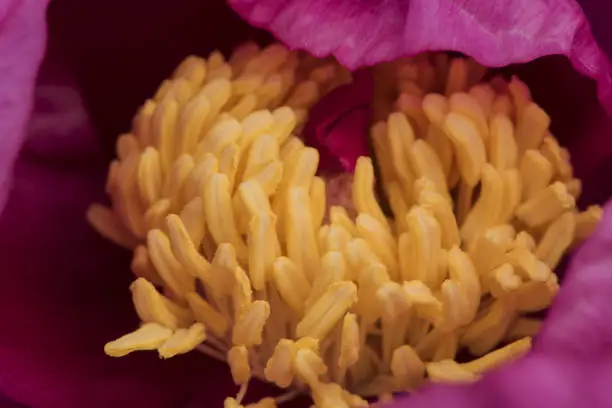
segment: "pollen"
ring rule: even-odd
[[[225,408],[273,408],[301,394],[309,394],[315,407],[368,407],[367,400],[392,401],[394,394],[414,391],[427,382],[463,383],[476,381],[488,371],[527,354],[542,322],[528,314],[548,308],[560,286],[554,271],[565,254],[588,238],[603,216],[599,205],[580,211],[576,205],[583,185],[574,175],[568,151],[560,145],[549,129],[551,118],[532,98],[528,86],[515,76],[508,81],[498,76],[484,83],[486,69],[473,60],[436,53],[398,60],[372,68],[377,86],[373,103],[376,121],[370,125],[373,157],[359,157],[353,173],[329,177],[318,174],[320,152],[304,143],[301,134],[310,109],[329,92],[352,81],[352,74],[332,59],[317,59],[275,43],[263,48],[248,42],[226,57],[217,50],[207,57],[189,56],[136,113],[131,130],[117,138],[116,159],[110,164],[106,189],[113,206],[91,205],[86,219],[102,236],[133,252],[131,292],[135,311],[142,323],[134,331],[106,344],[103,352],[115,358],[139,351],[155,351],[164,359],[195,351],[228,363],[228,377],[240,390],[224,402]],[[242,403],[251,381],[271,382],[287,393],[248,405]],[[458,353],[472,355],[468,362],[456,362]]]

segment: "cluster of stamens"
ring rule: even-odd
[[[249,383],[254,377],[289,391],[284,397],[264,399],[248,407],[271,407],[300,393],[309,392],[316,407],[366,407],[368,396],[387,401],[392,394],[414,390],[425,381],[463,382],[476,380],[483,372],[527,353],[540,322],[528,314],[548,308],[559,286],[554,270],[567,250],[589,236],[601,217],[600,206],[579,213],[575,204],[582,184],[573,175],[568,153],[549,132],[550,117],[531,99],[527,86],[518,79],[481,81],[487,71],[471,60],[439,54],[421,56],[375,67],[376,94],[373,106],[378,121],[370,132],[380,174],[379,180],[394,216],[386,216],[374,191],[374,164],[369,157],[358,158],[351,191],[355,216],[346,207],[327,202],[327,179],[317,175],[319,154],[298,137],[311,106],[332,89],[351,80],[351,74],[334,62],[301,55],[276,44],[263,48],[246,43],[227,60],[217,51],[206,58],[188,57],[136,115],[131,133],[118,137],[117,158],[110,166],[107,188],[113,207],[91,206],[88,220],[108,239],[133,250],[132,270],[137,278],[130,287],[141,327],[105,346],[105,353],[116,358],[138,350],[156,350],[163,359],[196,350],[228,363],[239,394],[225,401],[226,408],[241,407]],[[456,362],[457,353],[466,349],[474,359],[466,363]]]

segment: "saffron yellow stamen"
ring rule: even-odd
[[[491,118],[490,126],[489,159],[497,171],[502,171],[516,167],[517,163],[518,151],[514,134],[514,127],[512,122],[508,116],[503,114],[497,114]]]
[[[296,335],[298,338],[305,337],[311,337],[319,339],[323,339],[356,301],[356,293],[357,289],[354,283],[345,281],[332,284],[328,289],[312,306],[298,324],[296,328]]]
[[[195,323],[187,329],[177,329],[172,336],[157,349],[161,358],[169,358],[192,351],[200,344],[207,339],[205,328],[201,323]]]
[[[161,286],[163,285],[163,281],[153,266],[150,259],[148,249],[143,245],[139,245],[134,249],[134,253],[131,265],[131,269],[135,276],[144,278],[154,285]]]
[[[480,105],[486,117],[490,116],[493,103],[496,96],[495,92],[493,88],[490,84],[482,83],[473,86],[469,91],[469,93]],[[491,129],[491,133],[493,133],[493,129]]]
[[[435,382],[456,383],[469,383],[474,382],[479,379],[478,375],[464,368],[459,364],[451,360],[443,360],[443,361],[428,363],[426,366],[427,374],[430,379]]]
[[[575,233],[576,220],[574,214],[567,212],[549,226],[539,243],[535,251],[535,255],[553,270],[557,266],[565,252],[571,244]]]
[[[251,369],[249,364],[248,353],[248,349],[244,346],[233,346],[228,352],[227,358],[231,371],[233,379],[236,385],[241,385],[245,383],[250,379],[251,375]]]
[[[536,194],[530,199],[519,206],[516,211],[517,218],[523,222],[529,227],[538,227],[547,223],[561,216],[565,211],[572,210],[575,206],[575,198],[569,194],[566,185],[560,182],[555,182]]]
[[[130,287],[135,308],[141,320],[145,323],[156,323],[174,330],[187,324],[193,320],[189,310],[184,309],[175,304],[170,300],[166,298],[157,291],[153,285],[143,278],[139,278],[132,283]]]
[[[489,134],[489,128],[485,114],[480,105],[472,96],[466,93],[458,92],[451,95],[449,99],[449,103],[450,111],[453,112],[464,115],[473,121],[477,126],[484,143],[488,146],[490,137]]]
[[[576,219],[575,234],[574,240],[574,244],[580,243],[589,237],[593,232],[601,220],[603,213],[601,206],[590,206],[586,211],[579,213],[575,215]]]
[[[552,179],[554,172],[553,166],[550,162],[542,153],[537,150],[527,150],[524,154],[521,160],[520,167],[520,171],[523,184],[523,191],[522,195],[525,200],[533,197],[537,193],[549,185]]]
[[[517,207],[521,201],[521,193],[522,183],[518,169],[507,169],[501,173],[503,188],[503,200],[500,218],[500,222],[506,223],[511,221]]]
[[[180,296],[183,294],[193,292],[195,288],[195,280],[186,272],[182,266],[173,255],[168,237],[160,230],[155,229],[148,232],[147,245],[149,249],[152,263],[165,283],[176,295]]]
[[[406,186],[410,186],[415,181],[415,176],[410,167],[409,158],[411,147],[415,138],[414,132],[405,115],[399,113],[395,113],[390,115],[386,126],[388,134],[387,135],[391,162],[394,171],[401,183]]]
[[[462,179],[470,186],[475,186],[480,179],[483,167],[486,162],[486,154],[485,145],[478,129],[474,123],[467,117],[463,115],[455,113],[449,113],[446,118],[444,124],[449,136],[455,147],[459,169]]]
[[[133,248],[138,244],[138,240],[121,222],[118,218],[117,214],[110,209],[98,204],[94,204],[87,210],[87,219],[94,228],[104,237],[126,248]]]
[[[216,336],[222,339],[228,328],[228,319],[205,300],[195,293],[189,293],[186,297],[188,303],[195,317],[195,319],[201,323]]]
[[[398,92],[401,93],[395,104],[397,110],[405,115],[410,121],[415,131],[415,136],[422,138],[427,134],[428,121],[422,106],[422,100],[424,95],[424,91],[421,85],[409,80],[407,81],[400,80],[398,84]]]
[[[569,159],[567,151],[560,146],[555,138],[548,134],[543,140],[541,148],[542,153],[554,167],[555,171],[555,176],[562,181],[567,181],[572,178],[573,171]]]
[[[425,365],[416,353],[413,348],[408,345],[404,345],[404,346],[397,348],[393,353],[391,364],[391,371],[402,389],[414,389],[422,382],[425,372]]]
[[[172,330],[156,323],[144,323],[139,329],[105,345],[104,350],[106,354],[112,357],[122,357],[134,351],[143,350],[155,350],[162,346],[165,342],[171,338],[173,334]]]
[[[520,153],[529,149],[536,148],[540,145],[545,136],[550,124],[550,118],[543,109],[533,102],[529,102],[521,111],[517,122],[516,135],[517,145]]]
[[[373,159],[359,157],[354,176],[318,176],[319,151],[304,145],[300,135],[310,109],[324,94],[352,80],[350,73],[331,59],[322,60],[273,44],[262,49],[252,42],[239,47],[229,59],[215,51],[207,59],[190,55],[138,110],[131,130],[117,138],[117,158],[110,163],[106,190],[113,204],[109,209],[95,204],[87,212],[88,221],[106,238],[134,251],[131,266],[136,278],[130,287],[141,328],[104,346],[107,355],[118,357],[139,350],[156,350],[163,359],[195,349],[228,363],[233,381],[241,387],[236,396],[225,400],[225,408],[273,408],[303,392],[311,394],[315,407],[368,407],[362,397],[377,396],[384,402],[394,393],[414,390],[425,381],[472,382],[489,370],[527,353],[541,322],[524,315],[548,308],[560,286],[553,270],[567,250],[588,238],[602,218],[602,207],[594,206],[581,213],[575,209],[582,187],[573,174],[569,154],[549,132],[550,117],[532,100],[528,86],[515,77],[508,83],[500,76],[481,84],[486,69],[474,61],[442,54],[418,56],[374,67],[376,89],[373,103],[376,119],[370,131],[379,172],[376,181]],[[287,394],[248,405],[242,403],[253,378],[270,382],[287,389]],[[382,187],[394,215],[388,219],[374,191],[375,181]],[[478,359],[462,364],[453,361],[464,348]],[[348,180],[351,194],[341,190]]]
[[[503,203],[504,183],[500,174],[491,165],[487,164],[483,167],[482,176],[482,184],[480,197],[468,214],[461,228],[461,237],[468,243],[481,234],[486,229],[500,223],[503,209]]]

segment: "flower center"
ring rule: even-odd
[[[251,43],[239,47],[227,61],[218,51],[206,58],[188,57],[135,116],[131,133],[119,136],[116,159],[110,164],[107,188],[113,208],[92,205],[87,218],[106,238],[133,250],[132,270],[137,277],[130,287],[142,327],[104,346],[106,354],[116,357],[138,350],[156,350],[163,359],[196,349],[228,363],[239,394],[226,400],[225,407],[240,407],[250,380],[256,378],[290,390],[285,397],[264,399],[251,407],[272,407],[300,393],[310,392],[316,407],[356,407],[369,405],[363,398],[376,397],[385,402],[392,394],[414,390],[425,381],[465,382],[477,380],[485,371],[527,353],[540,322],[526,315],[547,308],[559,287],[554,270],[567,250],[588,237],[602,216],[600,206],[580,212],[574,207],[582,185],[573,176],[568,153],[549,132],[550,117],[532,100],[527,86],[517,78],[482,81],[487,71],[472,60],[433,53],[372,67],[375,83],[371,139],[379,173],[378,182],[392,211],[391,219],[384,213],[374,190],[374,163],[368,156],[357,159],[354,174],[327,179],[317,175],[320,153],[299,138],[312,106],[323,96],[351,80],[351,74],[333,61],[316,59],[274,44],[262,49]],[[465,364],[455,361],[463,349],[473,358]]]

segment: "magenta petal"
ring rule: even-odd
[[[612,359],[610,354],[602,355],[599,359],[581,360],[562,355],[551,356],[533,353],[527,357],[489,375],[479,382],[468,386],[430,386],[412,396],[389,405],[389,408],[440,408],[444,407],[461,408],[538,408],[542,407],[573,408],[584,406],[602,408],[612,406],[612,396],[609,392],[609,379],[612,374]]]
[[[0,150],[0,212],[4,206],[10,182],[12,168],[24,137],[24,129],[31,105],[32,95],[36,73],[44,51],[45,33],[45,11],[47,0],[15,0],[0,2],[0,132],[2,143]]]
[[[574,256],[560,291],[546,320],[540,337],[538,346],[547,352],[556,352],[571,353],[575,358],[596,357],[607,354],[612,356],[612,320],[610,316],[610,295],[612,291],[612,201],[604,208],[604,219],[594,235],[586,242]]]
[[[304,128],[303,135],[306,144],[316,148],[320,154],[319,171],[323,173],[334,174],[345,172],[353,172],[357,159],[361,156],[369,156],[368,137],[368,131],[371,119],[371,110],[370,106],[373,95],[373,79],[368,71],[363,70],[355,73],[353,82],[335,89],[314,106],[309,113],[309,119]]]
[[[317,55],[333,54],[344,64],[352,68],[433,50],[454,50],[472,56],[486,66],[502,66],[511,63],[526,62],[545,55],[560,54],[568,56],[577,70],[598,80],[600,100],[612,110],[612,81],[610,64],[593,39],[587,20],[578,4],[573,0],[381,0],[373,1],[351,0],[230,0],[231,4],[240,14],[254,25],[268,29],[280,39],[292,47],[305,49]]]

